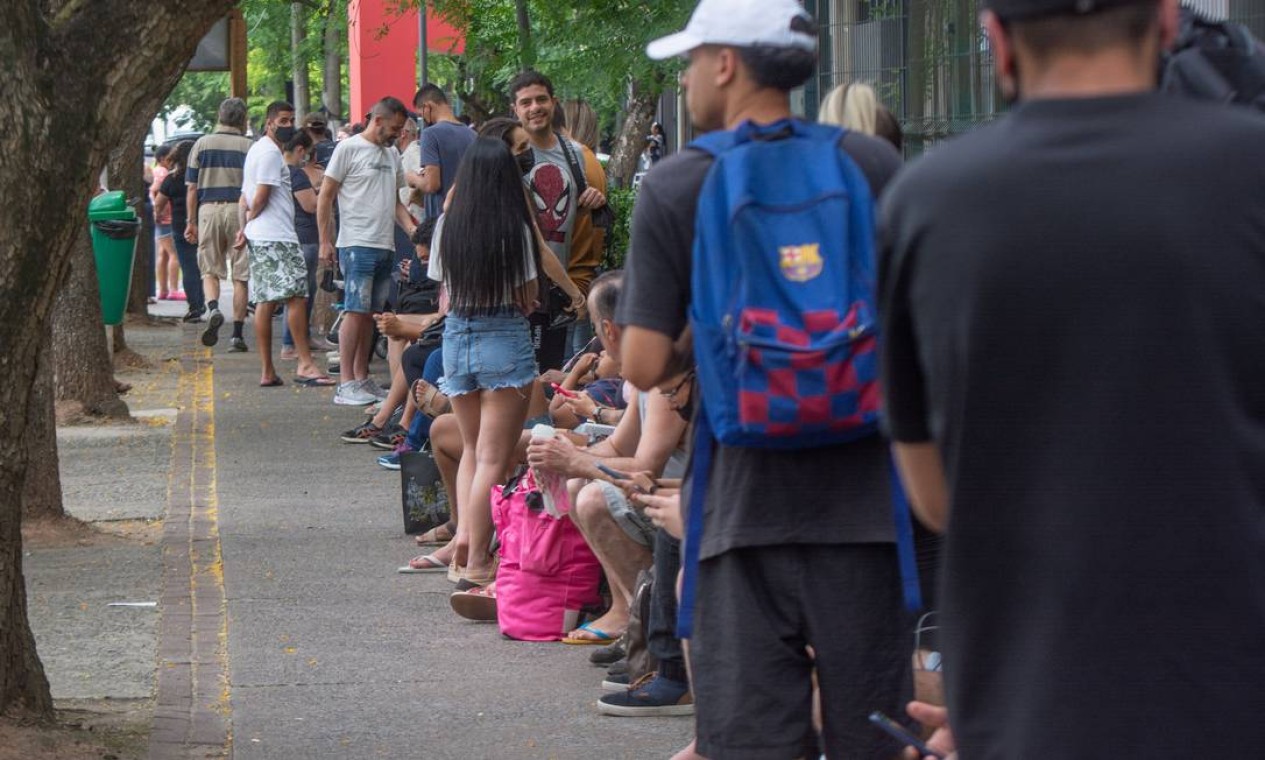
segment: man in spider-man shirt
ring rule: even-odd
[[[557,106],[551,81],[539,72],[527,70],[520,73],[510,84],[509,93],[516,115],[530,139],[534,166],[524,175],[541,233],[565,268],[569,265],[573,233],[578,215],[604,206],[607,200],[591,180],[585,179],[586,189],[578,193],[579,184],[573,175],[568,153],[575,158],[575,166],[583,172],[583,150],[579,144],[554,132],[554,112]],[[564,357],[566,337],[565,330],[539,330],[533,321],[533,337],[537,342],[537,354],[542,370],[560,367]]]

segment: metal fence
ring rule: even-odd
[[[994,118],[1004,108],[995,77],[989,43],[978,21],[979,0],[804,0],[805,8],[816,17],[820,30],[820,61],[818,73],[803,89],[799,110],[811,119],[816,117],[818,104],[832,88],[844,82],[863,81],[873,85],[881,102],[895,114],[904,131],[906,155],[918,155],[936,142]],[[1236,20],[1246,25],[1260,38],[1265,39],[1265,0],[1185,0],[1211,18]]]

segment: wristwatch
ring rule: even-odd
[[[594,421],[599,424],[604,424],[602,420],[602,412],[604,411],[604,407],[600,406],[597,406],[594,413]]]

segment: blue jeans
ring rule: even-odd
[[[528,320],[512,307],[506,307],[493,316],[463,316],[450,313],[446,319],[443,339],[444,375],[438,384],[441,392],[450,397],[478,391],[525,387],[534,381],[538,373]]]
[[[319,244],[299,244],[303,254],[307,275],[308,295],[306,299],[306,308],[309,325],[316,291],[316,275],[319,253]],[[294,343],[288,320],[286,318],[282,346],[293,347]]]
[[[391,283],[391,273],[395,254],[392,250],[355,246],[339,249],[339,263],[344,276],[345,285],[344,312],[368,314],[381,312],[386,303]]]
[[[205,308],[205,298],[201,273],[198,263],[197,248],[196,244],[191,244],[184,240],[183,234],[173,234],[172,238],[175,248],[177,257],[182,273],[183,288],[186,295],[188,309],[192,311],[200,310]]]

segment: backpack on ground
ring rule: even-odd
[[[529,641],[557,641],[563,638],[579,624],[582,611],[599,604],[600,564],[583,535],[567,515],[556,518],[547,513],[531,469],[525,469],[507,484],[492,488],[492,514],[500,544],[500,561],[496,576],[497,620],[501,632],[510,638]]]
[[[874,203],[866,176],[840,146],[844,130],[785,119],[765,127],[746,122],[733,131],[707,134],[691,145],[716,157],[700,192],[695,228],[690,317],[701,407],[696,415],[692,488],[683,563],[685,573],[678,626],[682,639],[692,631],[694,578],[698,562],[706,490],[714,444],[769,449],[803,449],[845,443],[877,434],[880,414],[875,286]],[[908,507],[894,478],[896,521],[903,577],[912,567],[912,583],[905,577],[906,604],[919,605]]]
[[[1163,57],[1160,74],[1160,88],[1162,92],[1265,110],[1265,49],[1246,27],[1239,23],[1210,21],[1189,8],[1182,8],[1179,33],[1172,50]]]

